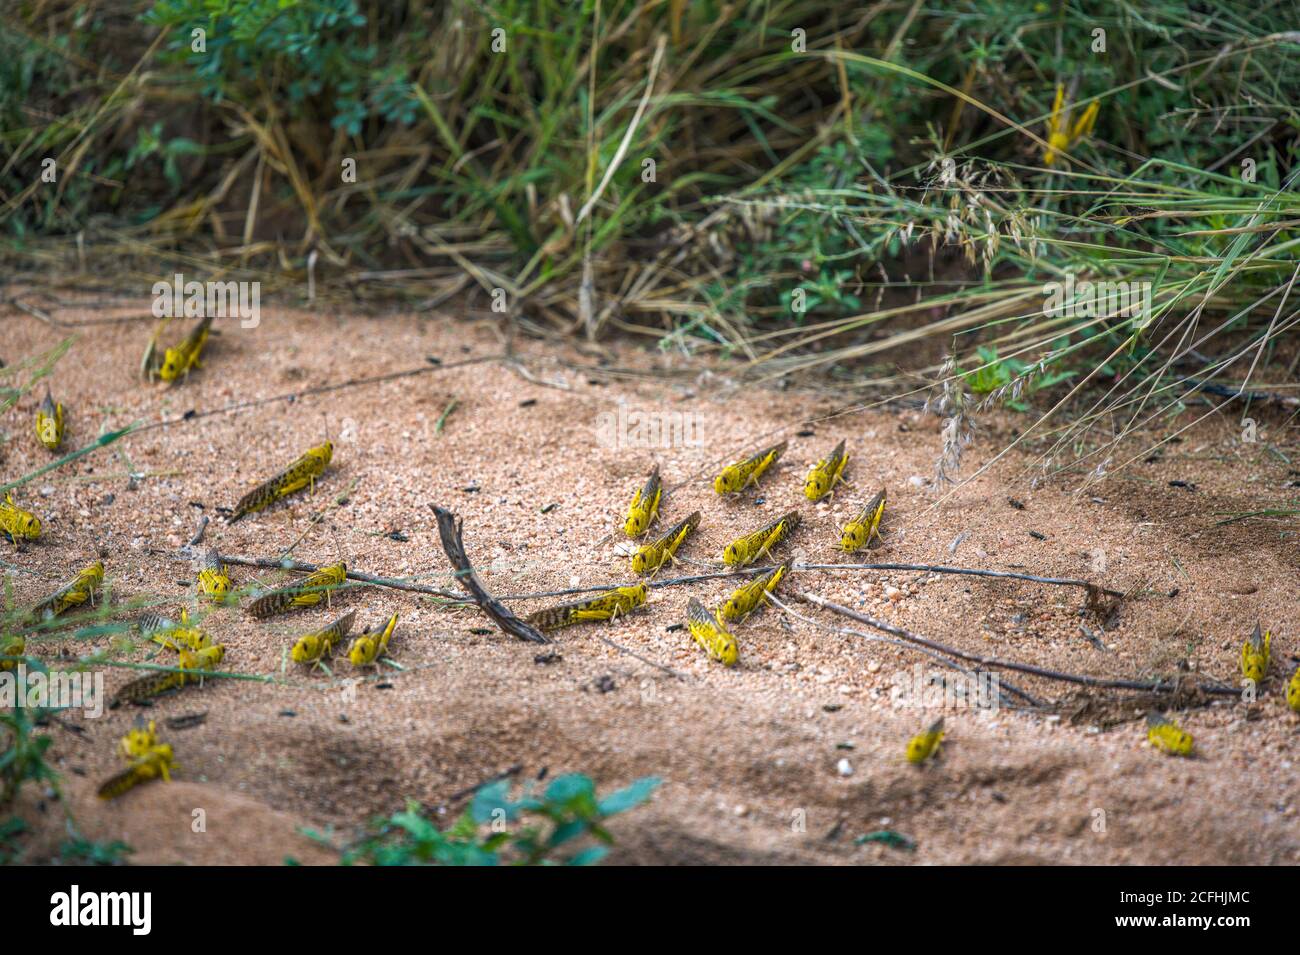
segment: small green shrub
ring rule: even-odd
[[[35,733],[39,723],[47,711],[43,709],[18,706],[0,713],[0,725],[5,731],[0,739],[5,747],[0,753],[0,807],[10,805],[23,784],[29,782],[52,782],[57,779],[57,772],[46,762],[45,753],[52,741],[50,736]],[[34,666],[34,661],[29,661],[28,666]]]
[[[467,811],[450,827],[440,830],[413,801],[406,810],[374,824],[375,833],[343,853],[342,863],[365,862],[376,865],[591,865],[603,859],[614,839],[603,824],[611,817],[645,803],[661,781],[649,776],[602,798],[597,796],[592,780],[583,774],[570,774],[556,778],[539,798],[528,788],[515,800],[508,780],[480,788]],[[328,845],[323,836],[309,831],[305,834]],[[589,844],[588,836],[598,844]]]

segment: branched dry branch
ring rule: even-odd
[[[522,620],[488,593],[481,585],[465,552],[462,535],[462,524],[450,510],[429,504],[436,515],[441,542],[449,560],[457,572],[458,581],[469,591],[480,608],[504,631],[523,640],[535,643],[549,643],[552,642],[539,631]]]
[[[959,664],[936,650],[907,641],[878,636],[847,628],[829,626],[797,612],[769,592],[767,599],[788,615],[812,626],[830,632],[858,637],[874,642],[881,642],[911,650],[916,650],[931,657],[943,665],[960,672],[973,679],[977,678],[977,673]],[[1000,680],[998,689],[1019,697],[1035,707],[1045,707],[1044,703],[1008,681]]]
[[[832,602],[817,595],[805,592],[799,596],[805,601],[921,646],[927,647],[953,657],[989,667],[1013,670],[1048,679],[1107,689],[1118,689],[1165,693],[1177,692],[1181,688],[1178,682],[1164,680],[1142,681],[1112,679],[1067,673],[1008,660],[967,653]],[[1197,689],[1212,695],[1238,695],[1240,691],[1234,687],[1217,684],[1201,684]]]

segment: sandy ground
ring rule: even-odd
[[[1281,696],[1300,653],[1294,526],[1264,521],[1215,526],[1219,513],[1278,505],[1296,472],[1262,443],[1242,444],[1232,422],[1217,420],[1083,495],[1051,482],[1034,490],[1021,479],[1031,456],[1014,453],[942,502],[928,482],[939,448],[938,421],[914,409],[885,408],[804,426],[833,402],[799,389],[727,393],[726,368],[699,373],[671,354],[620,346],[598,367],[590,353],[517,340],[524,372],[492,361],[154,427],[22,488],[17,497],[45,520],[45,539],[5,558],[16,600],[31,602],[102,552],[116,599],[162,595],[168,608],[193,598],[191,570],[165,554],[185,542],[202,513],[214,518],[207,539],[227,553],[273,557],[301,537],[293,556],[450,586],[429,503],[443,503],[464,517],[467,549],[494,593],[520,593],[629,580],[620,527],[629,496],[656,460],[664,471],[668,522],[700,508],[704,523],[682,553],[696,563],[715,562],[730,536],[799,506],[805,522],[787,553],[833,563],[839,527],[880,484],[890,489],[886,536],[869,560],[940,563],[1089,578],[1136,593],[1094,645],[1079,628],[1101,629],[1074,588],[916,573],[803,573],[786,592],[810,591],[964,649],[1080,673],[1138,679],[1187,671],[1235,682],[1238,646],[1258,618],[1275,630],[1273,672],[1257,704],[1231,700],[1176,713],[1197,741],[1197,759],[1171,759],[1149,748],[1135,707],[1100,706],[1073,720],[1080,695],[1069,685],[1016,676],[1018,687],[1059,705],[1050,713],[949,709],[942,757],[918,769],[902,759],[907,739],[942,710],[891,703],[891,685],[927,659],[913,651],[828,629],[851,622],[797,603],[817,626],[769,609],[737,628],[742,664],[731,671],[709,661],[679,628],[689,595],[716,602],[730,590],[725,581],[653,590],[648,609],[611,625],[559,631],[552,663],[537,663],[539,649],[490,630],[477,612],[441,610],[430,597],[361,588],[338,598],[364,620],[402,611],[391,654],[403,667],[346,690],[346,661],[329,676],[288,666],[281,684],[220,681],[161,700],[147,714],[159,719],[206,711],[201,727],[165,732],[181,764],[175,783],[144,786],[107,805],[93,798],[95,786],[118,767],[113,747],[141,711],[126,708],[53,726],[52,755],[81,828],[92,838],[128,841],[140,863],[330,862],[335,856],[298,835],[297,827],[332,828],[343,842],[368,818],[400,809],[407,798],[458,811],[466,788],[516,767],[519,781],[581,770],[606,790],[652,774],[665,781],[651,803],[615,820],[615,861],[627,863],[1300,863],[1300,721]],[[69,410],[69,448],[135,421],[152,423],[351,378],[502,353],[495,325],[399,316],[382,319],[266,310],[255,331],[228,324],[210,345],[204,369],[173,390],[134,380],[149,323],[64,330],[12,312],[0,320],[0,357],[9,363],[77,335],[50,382]],[[232,607],[207,617],[205,628],[227,645],[226,669],[279,676],[291,640],[331,616],[323,609],[258,623]],[[216,512],[329,433],[336,463],[314,493],[228,526]],[[596,427],[624,399],[629,410],[697,413],[702,447],[600,448]],[[706,482],[721,458],[738,456],[768,431],[791,439],[789,453],[756,493],[721,501]],[[31,434],[36,393],[3,417],[5,480],[52,460]],[[805,470],[842,437],[850,443],[852,487],[814,507],[800,494]],[[63,836],[62,811],[30,786],[18,807],[36,831],[26,842],[34,859]],[[966,455],[965,475],[988,460],[1028,418],[991,419]],[[880,828],[914,837],[914,853],[854,839]],[[1280,422],[1264,426],[1273,448],[1294,460],[1295,443]],[[686,676],[681,680],[599,642],[597,633]],[[238,586],[283,579],[279,572],[232,568]],[[37,652],[90,652],[55,639]],[[133,674],[114,668],[105,677],[110,692]],[[194,809],[206,810],[206,832],[192,832]],[[346,490],[347,503],[311,520]],[[128,470],[152,474],[128,487]]]

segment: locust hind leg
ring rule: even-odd
[[[781,530],[778,529],[769,536],[751,559],[750,563],[755,563],[761,560],[770,554],[771,549],[779,543],[782,538]]]

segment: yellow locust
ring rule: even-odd
[[[1047,128],[1047,147],[1044,151],[1043,164],[1050,166],[1054,164],[1058,156],[1066,152],[1085,138],[1092,131],[1099,111],[1100,103],[1097,99],[1092,102],[1070,124],[1069,119],[1075,108],[1065,103],[1065,88],[1063,84],[1058,83],[1053,107],[1048,119]]]
[[[788,442],[784,442],[762,451],[750,458],[726,467],[714,478],[714,490],[720,495],[740,492],[751,484],[757,486],[760,478],[781,456],[787,448]]]
[[[544,632],[579,623],[588,622],[611,621],[645,604],[648,596],[648,586],[642,583],[631,586],[614,588],[591,598],[567,603],[537,611],[526,618],[526,622]]]
[[[836,483],[840,481],[849,457],[845,452],[845,443],[842,439],[828,457],[818,461],[806,478],[804,492],[808,500],[815,502],[833,493]]]
[[[198,651],[210,646],[211,642],[207,635],[199,629],[191,626],[187,611],[182,609],[180,622],[177,623],[154,612],[145,613],[137,622],[137,626],[142,634],[161,646],[179,653],[183,650]]]
[[[173,383],[189,373],[192,368],[201,368],[200,359],[201,353],[210,333],[213,320],[211,316],[203,318],[178,345],[165,349],[160,359],[157,353],[157,342],[168,321],[166,318],[152,336],[143,359],[141,369],[143,374],[150,377],[157,376],[166,382]]]
[[[1188,757],[1193,755],[1194,744],[1192,736],[1162,714],[1152,712],[1147,716],[1147,737],[1153,747],[1171,755]]]
[[[246,515],[260,510],[279,500],[305,488],[314,489],[314,483],[324,472],[332,460],[333,447],[330,441],[310,449],[281,472],[247,493],[236,505],[229,519],[231,524]]]
[[[858,516],[842,528],[841,547],[846,553],[852,553],[868,545],[873,537],[879,538],[879,529],[886,503],[886,492],[883,487],[861,511]]]
[[[913,737],[909,742],[906,749],[906,757],[909,762],[915,764],[921,764],[938,752],[944,735],[944,719],[941,717],[922,732]]]
[[[1257,624],[1252,634],[1243,645],[1241,651],[1241,666],[1244,677],[1258,684],[1263,681],[1270,663],[1271,632],[1261,633],[1261,627]]]
[[[218,551],[213,548],[206,548],[199,557],[198,564],[197,584],[200,593],[218,602],[222,601],[230,592],[232,585],[227,568],[221,561]]]
[[[346,563],[340,563],[318,569],[293,585],[273,590],[258,597],[249,606],[248,611],[254,618],[262,618],[290,611],[296,608],[315,606],[328,597],[331,591],[343,583],[347,575]]]
[[[723,553],[723,561],[728,566],[745,566],[765,556],[775,547],[787,540],[800,523],[801,519],[799,513],[792,511],[760,529],[745,535],[727,545]]]
[[[720,619],[706,608],[697,598],[690,598],[687,610],[687,623],[689,631],[697,643],[707,652],[710,657],[728,667],[735,666],[738,660],[738,646],[735,638],[725,627]]]
[[[116,708],[125,703],[141,704],[165,693],[182,688],[188,683],[202,684],[204,672],[214,670],[224,659],[225,648],[223,644],[207,645],[194,651],[182,643],[176,647],[179,651],[178,670],[161,670],[149,673],[125,684],[115,693],[110,703],[110,708]]]
[[[667,562],[674,559],[677,551],[684,542],[698,527],[701,516],[700,512],[696,511],[674,526],[659,539],[641,546],[632,557],[632,570],[640,576],[654,573]]]
[[[203,676],[205,671],[213,671],[224,659],[225,647],[221,644],[215,644],[193,650],[182,647],[179,654],[179,667],[183,670],[188,672],[182,674],[186,682],[203,684]]]
[[[373,666],[386,653],[391,637],[399,618],[398,613],[393,613],[382,631],[373,631],[367,628],[351,642],[347,654],[349,661],[354,667]]]
[[[1289,706],[1295,712],[1300,713],[1300,666],[1299,666],[1289,682],[1287,689],[1286,699]]]
[[[37,540],[41,532],[41,522],[34,514],[15,505],[13,501],[12,492],[8,492],[0,503],[0,534],[8,537],[11,543],[17,546],[24,540]]]
[[[0,638],[0,657],[20,657],[26,652],[26,640],[22,635]],[[15,670],[20,660],[0,660],[0,671]]]
[[[630,538],[637,538],[646,532],[656,519],[662,496],[662,484],[657,464],[644,485],[636,491],[629,508],[623,531]]]
[[[767,602],[767,596],[772,593],[789,572],[791,565],[788,561],[768,572],[760,575],[750,582],[734,591],[721,608],[719,617],[728,622],[741,622],[757,609]]]
[[[47,393],[36,413],[35,428],[38,439],[49,451],[57,451],[61,445],[65,434],[65,416],[63,404],[53,402],[48,386]]]
[[[296,641],[291,650],[291,658],[295,663],[318,664],[326,657],[332,655],[333,650],[350,632],[355,616],[355,611],[351,611],[321,630],[305,634]]]
[[[32,619],[39,621],[57,616],[67,610],[91,601],[102,583],[104,575],[104,567],[103,562],[97,561],[83,570],[71,581],[33,607],[31,614]]]
[[[174,629],[178,626],[177,622],[155,611],[151,610],[145,612],[138,617],[135,624],[141,635],[161,643],[160,637],[167,631]]]
[[[186,677],[185,673],[169,670],[159,670],[130,681],[117,690],[110,703],[110,708],[114,709],[125,703],[135,703],[140,704],[185,685]]]
[[[115,798],[125,793],[139,784],[158,778],[170,781],[170,772],[175,766],[172,746],[164,743],[154,743],[141,755],[133,760],[129,767],[111,778],[100,786],[97,792],[99,798],[107,800]]]
[[[156,725],[154,721],[150,721],[147,726],[138,726],[128,731],[119,742],[118,749],[119,754],[129,761],[142,757],[152,748],[160,744],[156,731]]]

